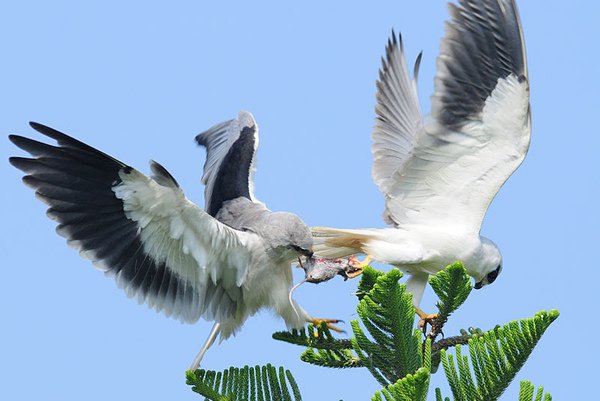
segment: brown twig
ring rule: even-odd
[[[431,348],[432,355],[438,353],[443,349],[444,350],[457,345],[463,345],[467,344],[469,340],[473,337],[473,334],[463,334],[465,335],[454,336],[442,339],[436,342],[433,342]]]
[[[427,338],[431,340],[432,344],[434,344],[435,339],[438,335],[442,334],[443,336],[443,330],[442,332],[443,327],[447,321],[449,316],[445,315],[441,315],[441,314],[435,319],[434,319],[431,325],[431,329],[429,333],[427,334]]]

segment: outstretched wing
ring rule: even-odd
[[[402,38],[397,39],[393,31],[386,47],[386,57],[382,61],[382,67],[379,72],[379,79],[377,83],[376,123],[372,135],[373,144],[371,149],[373,155],[372,178],[384,195],[389,192],[394,183],[395,174],[403,165],[410,156],[414,145],[415,137],[422,125],[416,82],[421,58],[421,54],[417,57],[414,67],[412,80],[410,77],[404,55]],[[393,223],[384,212],[384,219],[388,224]]]
[[[529,87],[523,38],[516,6],[513,0],[461,0],[459,6],[450,5],[451,21],[446,24],[446,33],[441,45],[430,119],[416,133],[410,155],[393,175],[393,182],[386,192],[386,216],[395,224],[449,224],[463,226],[466,230],[478,232],[488,206],[502,185],[523,161],[529,145],[530,133]]]
[[[244,197],[255,202],[253,179],[255,168],[255,155],[258,148],[258,127],[253,117],[249,112],[241,111],[236,119],[231,120],[215,125],[208,130],[196,136],[196,141],[206,148],[207,154],[202,181],[205,185],[205,209],[211,216],[215,216],[225,201],[240,197]]]
[[[67,238],[69,244],[79,250],[82,256],[93,261],[96,266],[114,279],[127,294],[157,310],[186,322],[195,322],[200,317],[222,321],[233,314],[241,297],[241,285],[245,279],[247,265],[252,261],[252,248],[260,245],[260,240],[252,234],[235,231],[223,225],[187,200],[173,177],[159,163],[151,162],[152,178],[81,142],[51,128],[32,122],[32,128],[57,141],[57,147],[13,134],[9,139],[17,146],[31,154],[33,158],[12,157],[9,162],[27,174],[22,180],[35,190],[38,198],[49,205],[48,216],[58,222],[57,232]]]

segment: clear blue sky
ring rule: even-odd
[[[64,2],[6,2],[0,8],[1,87],[0,104],[0,132],[36,136],[26,123],[31,120],[54,126],[146,172],[150,157],[168,167],[192,200],[204,205],[200,175],[205,153],[192,142],[195,135],[215,123],[235,116],[240,108],[253,112],[262,131],[256,180],[257,196],[273,209],[294,211],[308,224],[353,227],[381,227],[382,197],[371,180],[370,130],[373,125],[375,78],[391,27],[402,33],[411,60],[423,49],[419,88],[424,111],[429,109],[435,61],[448,9],[443,1],[349,2],[307,1],[295,4],[244,2]],[[487,329],[515,318],[529,317],[539,310],[557,308],[562,315],[551,327],[516,380],[527,378],[551,391],[555,399],[588,399],[598,366],[590,355],[588,341],[597,334],[599,217],[598,117],[600,12],[597,2],[549,2],[519,1],[530,70],[533,129],[530,153],[518,172],[507,182],[487,213],[482,232],[501,246],[505,269],[495,284],[474,293],[445,330],[447,336],[471,325]],[[54,233],[54,223],[44,216],[45,207],[20,181],[21,173],[7,163],[8,156],[23,154],[5,138],[0,141],[2,194],[2,289],[0,293],[0,400],[104,400],[108,399],[199,400],[184,383],[184,372],[205,339],[212,323],[183,325],[136,304]],[[282,322],[265,312],[249,320],[238,336],[209,350],[203,367],[218,370],[234,365],[272,363],[289,367],[298,379],[306,400],[367,400],[379,387],[365,370],[333,371],[303,364],[297,358],[302,349],[270,340],[271,333],[285,328]],[[318,286],[304,285],[295,294],[299,301],[312,315],[354,320],[356,281],[335,280]],[[436,299],[428,289],[422,306],[430,310]],[[517,382],[502,399],[516,400]]]

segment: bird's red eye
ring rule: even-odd
[[[490,284],[494,282],[497,278],[499,274],[501,269],[501,265],[499,265],[496,269],[489,273],[488,272],[487,278],[488,284]]]

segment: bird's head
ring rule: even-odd
[[[498,247],[489,239],[481,237],[482,242],[482,246],[481,250],[482,254],[481,263],[482,273],[479,278],[474,287],[475,289],[479,289],[495,281],[501,272],[502,268],[502,257]]]
[[[264,239],[275,256],[284,260],[295,260],[303,256],[309,258],[313,255],[313,241],[310,229],[306,226],[302,220],[292,213],[282,212],[271,213],[270,219],[273,229],[269,230],[269,235],[264,235]]]

